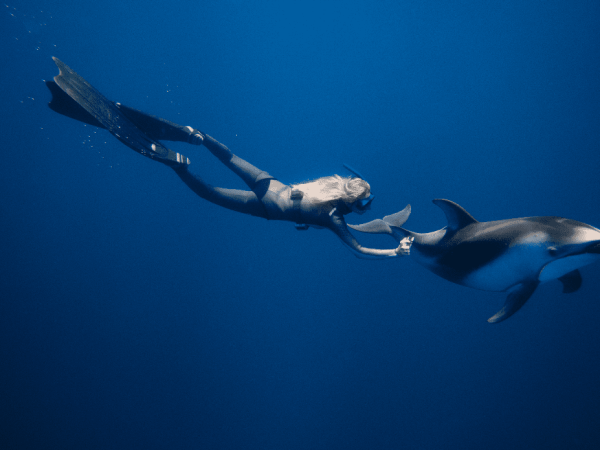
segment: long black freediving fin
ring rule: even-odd
[[[184,166],[190,163],[188,158],[165,147],[160,143],[149,136],[140,129],[123,113],[119,109],[116,104],[105,97],[85,80],[57,58],[52,57],[61,72],[53,78],[57,86],[81,108],[89,115],[88,117],[79,109],[75,107],[61,95],[56,96],[55,110],[60,113],[84,122],[98,126],[94,121],[90,120],[90,116],[128,147],[145,156],[171,166]],[[46,83],[53,94],[54,87]]]
[[[198,145],[202,144],[204,136],[194,128],[187,126],[183,126],[159,117],[145,113],[139,110],[117,103],[111,101],[111,103],[139,128],[142,132],[152,139],[157,140],[181,141]],[[52,98],[48,105],[53,111],[68,117],[100,128],[107,129],[102,124],[89,113],[78,103],[66,93],[53,80],[44,82],[52,94]]]
[[[106,129],[105,127],[58,86],[54,80],[49,81],[45,80],[44,82],[52,94],[52,98],[48,105],[52,110],[67,117],[98,127]]]

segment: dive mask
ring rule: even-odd
[[[370,194],[369,196],[363,199],[357,200],[351,204],[352,211],[358,214],[363,214],[371,208],[371,203],[374,199],[374,195]],[[355,176],[362,179],[366,181],[364,177],[359,173],[355,170],[346,164],[342,165]]]
[[[375,196],[371,194],[366,198],[359,200],[355,201],[351,206],[351,208],[355,213],[362,214],[371,209],[371,203]]]

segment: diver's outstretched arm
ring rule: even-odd
[[[358,242],[352,235],[348,229],[343,216],[334,214],[332,217],[334,225],[332,229],[342,241],[352,252],[357,257],[363,259],[381,259],[399,256],[406,256],[410,254],[410,245],[413,241],[402,241],[396,249],[374,249],[361,246]]]

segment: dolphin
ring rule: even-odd
[[[368,233],[388,234],[398,241],[406,237],[413,237],[411,256],[418,262],[437,275],[451,282],[480,290],[508,292],[504,307],[487,321],[493,323],[503,321],[519,310],[532,295],[540,283],[555,279],[562,281],[564,294],[577,291],[581,285],[582,279],[578,268],[600,260],[600,230],[584,223],[564,218],[547,216],[518,218],[488,222],[479,222],[457,203],[444,199],[436,199],[432,202],[442,209],[447,218],[448,226],[436,231],[422,234],[413,232],[400,227],[400,223],[395,220],[398,213],[360,225],[347,225],[355,230]]]

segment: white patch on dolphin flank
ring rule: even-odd
[[[517,245],[544,245],[548,242],[549,238],[548,234],[544,232],[538,231],[537,232],[533,232],[526,235],[522,237],[513,243],[511,243],[511,247]]]
[[[600,240],[600,230],[596,229],[592,227],[589,228],[585,227],[577,227],[574,236],[576,243],[590,242]]]
[[[545,254],[545,248],[536,244],[535,246],[529,245],[517,245],[510,248],[505,252],[485,265],[472,272],[462,280],[462,284],[469,287],[482,290],[495,291],[504,291],[526,279],[535,279],[536,275],[543,265],[542,259]]]

